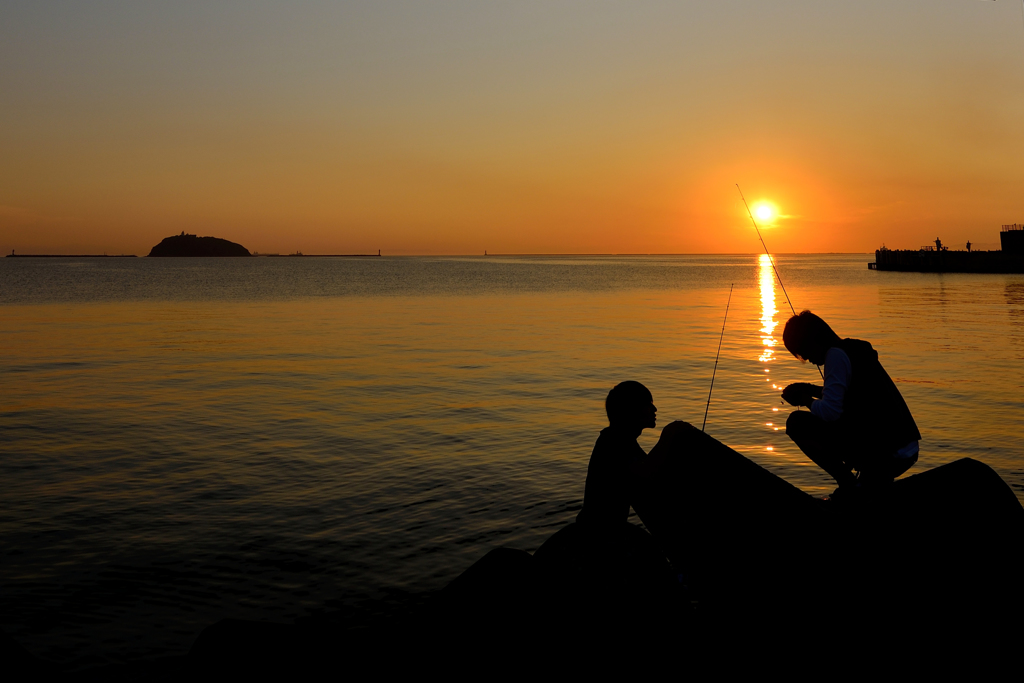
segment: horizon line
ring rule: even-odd
[[[309,253],[251,252],[253,257],[319,257],[323,258],[360,257],[370,258],[401,257],[477,257],[482,258],[499,257],[546,256],[556,257],[573,256],[607,256],[611,257],[624,256],[746,256],[764,254],[764,250],[755,252],[504,252],[491,254],[469,253],[422,253],[370,254]],[[50,253],[28,253],[16,254],[17,257],[63,257],[76,258],[131,257],[148,258],[148,255],[125,253],[80,254],[68,253]],[[839,251],[819,251],[817,252],[768,252],[780,255],[852,255],[873,254],[874,251],[854,252]],[[217,258],[215,257],[191,257],[195,258]]]

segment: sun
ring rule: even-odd
[[[770,221],[774,218],[775,214],[774,208],[770,205],[766,203],[760,203],[754,207],[755,216],[760,220],[765,222]]]

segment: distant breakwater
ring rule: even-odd
[[[1001,251],[902,250],[885,249],[875,251],[875,262],[867,264],[871,270],[888,271],[928,272],[1010,274],[1024,273],[1024,254]]]
[[[6,258],[135,258],[136,254],[15,254],[6,254]]]

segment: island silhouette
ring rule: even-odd
[[[148,255],[150,257],[251,257],[252,255],[245,247],[239,244],[225,239],[208,236],[200,237],[194,234],[187,234],[183,231],[178,235],[165,238],[157,245],[153,247]]]

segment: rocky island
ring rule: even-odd
[[[253,256],[244,246],[221,238],[207,236],[199,237],[193,234],[187,234],[183,231],[180,235],[168,237],[152,248],[148,256],[153,257],[248,257]]]

